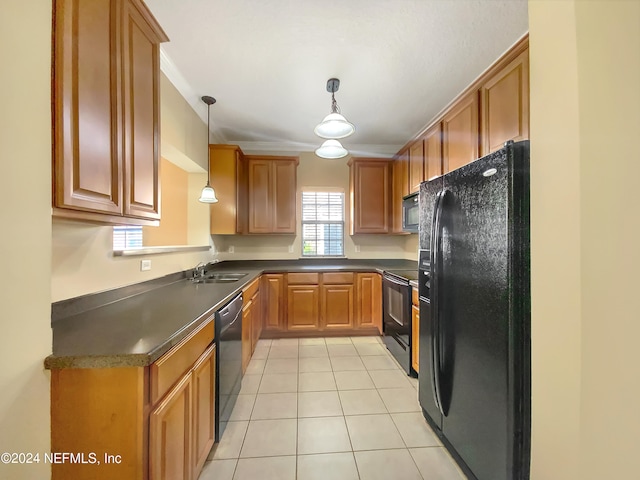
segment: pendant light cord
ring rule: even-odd
[[[210,187],[210,164],[209,153],[210,131],[210,104],[208,104],[207,107],[208,111],[207,124],[207,141],[206,150],[207,170],[207,187]]]

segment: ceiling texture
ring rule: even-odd
[[[327,79],[337,77],[341,83],[335,98],[344,116],[356,126],[356,133],[341,142],[351,153],[360,156],[391,156],[424,127],[455,97],[528,30],[527,0],[145,0],[171,40],[162,46],[161,69],[206,122],[207,108],[199,97],[209,94],[218,100],[211,108],[212,142],[239,144],[246,153],[291,153],[314,150],[324,141],[314,135],[313,128],[330,112],[331,96],[326,90]]]

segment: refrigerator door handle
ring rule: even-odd
[[[439,258],[441,247],[441,218],[443,205],[443,201],[446,191],[442,190],[437,194],[434,209],[433,220],[431,232],[432,243],[431,256],[431,267],[432,271],[431,280],[431,303],[432,307],[431,312],[431,326],[432,330],[431,335],[432,346],[431,350],[432,360],[431,364],[432,368],[431,376],[435,403],[439,410],[444,415],[441,392],[440,381],[440,372],[441,368],[440,355],[440,329],[439,306],[439,288],[440,266]]]

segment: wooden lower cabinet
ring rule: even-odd
[[[157,480],[190,480],[192,469],[191,461],[192,455],[191,435],[192,413],[192,376],[187,374],[179,384],[174,387],[156,409],[150,415],[149,455],[150,471],[150,479]]]
[[[267,274],[262,276],[262,280],[261,291],[263,292],[264,312],[264,316],[263,327],[265,332],[282,332],[285,328],[285,319],[284,315],[285,309],[285,274]]]
[[[245,372],[251,358],[252,352],[251,346],[252,338],[252,331],[251,333],[252,323],[253,303],[252,299],[246,300],[245,298],[242,313],[242,332],[241,336],[242,362],[242,372]]]
[[[262,332],[263,326],[263,314],[264,310],[261,291],[257,291],[252,300],[253,304],[251,326],[251,351],[252,355],[255,350],[257,343],[260,338]]]
[[[411,348],[411,364],[413,369],[419,374],[419,311],[419,307],[412,305],[412,317],[411,340],[412,343]]]
[[[323,285],[321,291],[321,328],[326,330],[337,329],[352,329],[354,326],[354,284],[348,285]]]
[[[52,480],[196,480],[213,445],[215,436],[215,352],[213,322],[209,319],[149,367],[80,368],[52,369],[51,374],[51,442],[53,452],[96,452],[101,466],[68,462],[52,464]],[[105,454],[114,455],[114,462],[105,461]],[[202,348],[203,338],[207,343]],[[154,391],[161,395],[154,397]]]
[[[193,463],[194,480],[198,477],[196,472],[200,472],[215,441],[215,381],[216,363],[215,346],[212,346],[194,366],[192,375],[193,409]]]
[[[381,335],[382,332],[382,279],[380,274],[376,273],[356,273],[356,304],[355,327],[376,327]]]
[[[288,285],[287,290],[287,331],[316,331],[319,327],[319,285]]]

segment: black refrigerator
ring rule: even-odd
[[[504,148],[420,186],[420,221],[419,228],[420,368],[419,397],[424,416],[469,478],[480,480],[520,480],[529,478],[530,448],[530,326],[529,141],[507,143]]]

